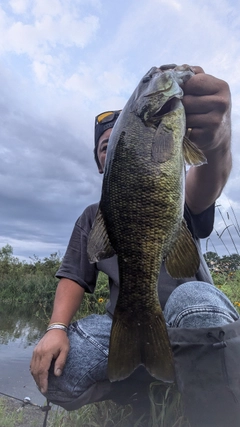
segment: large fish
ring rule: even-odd
[[[194,74],[188,65],[165,70],[154,67],[143,77],[124,108],[115,124],[109,140],[99,208],[88,241],[88,255],[91,263],[112,256],[115,252],[118,256],[120,286],[119,295],[114,314],[110,340],[108,371],[110,381],[122,380],[127,377],[140,365],[144,365],[149,373],[155,378],[168,382],[174,381],[174,367],[172,353],[167,331],[157,292],[157,283],[162,260],[164,260],[168,273],[174,278],[194,276],[199,266],[199,256],[195,244],[183,218],[185,170],[184,153],[190,163],[201,164],[205,159],[199,150],[184,137],[186,129],[185,113],[181,100],[183,95],[182,84]]]

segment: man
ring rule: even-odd
[[[236,388],[232,390],[231,376],[225,379],[226,370],[221,367],[233,363],[227,359],[228,341],[234,335],[240,344],[240,328],[238,314],[228,299],[217,289],[213,286],[210,275],[200,249],[199,238],[206,238],[212,232],[214,217],[214,204],[221,192],[228,178],[232,165],[230,145],[231,135],[230,117],[231,105],[230,92],[227,83],[204,73],[200,67],[192,67],[196,75],[185,83],[183,103],[186,111],[186,124],[190,138],[204,153],[208,162],[200,167],[193,167],[188,171],[186,179],[186,194],[184,215],[199,251],[201,262],[195,277],[182,280],[174,280],[167,273],[162,263],[159,281],[159,294],[174,354],[177,382],[185,402],[187,414],[196,426],[223,426],[223,416],[228,411],[228,425],[234,426],[235,417],[240,414],[239,406],[233,402],[240,397],[240,375]],[[56,293],[53,311],[47,332],[35,348],[31,363],[31,372],[41,392],[53,402],[71,410],[95,401],[116,397],[124,382],[110,384],[107,378],[107,363],[109,339],[113,314],[118,292],[118,269],[116,256],[95,264],[89,264],[86,249],[88,236],[97,210],[97,204],[88,207],[76,222],[65,256],[57,275],[60,279]],[[85,292],[94,292],[98,271],[103,271],[109,276],[110,298],[106,316],[92,315],[70,325],[71,320],[81,304]],[[98,165],[99,173],[103,173],[108,141],[112,128],[120,112],[105,112],[97,116],[95,124],[95,159]],[[151,381],[141,369],[136,371],[126,384]],[[222,405],[221,399],[225,400],[224,410],[217,410],[215,404]],[[220,390],[215,399],[211,404],[212,395]],[[230,357],[237,358],[235,347]],[[238,369],[235,362],[233,369]],[[217,372],[213,371],[217,365]],[[229,345],[232,349],[232,340]]]

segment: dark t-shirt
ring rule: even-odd
[[[83,213],[76,222],[64,257],[60,267],[56,275],[59,278],[67,278],[76,282],[85,289],[86,292],[93,293],[95,288],[98,272],[101,271],[107,274],[109,278],[110,299],[107,305],[107,312],[111,317],[114,311],[119,290],[119,278],[117,256],[112,257],[93,264],[89,263],[87,255],[87,245],[88,235],[92,226],[97,211],[98,205],[97,203],[87,207]],[[195,241],[200,255],[200,266],[198,271],[194,277],[182,279],[173,279],[166,271],[164,263],[162,263],[158,282],[158,290],[159,298],[162,308],[164,308],[166,301],[173,290],[182,283],[194,280],[203,281],[212,283],[211,276],[201,251],[199,239],[208,237],[212,230],[214,218],[214,204],[200,215],[193,215],[185,204],[184,212],[184,216]]]

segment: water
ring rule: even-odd
[[[38,308],[28,305],[23,305],[17,308],[7,304],[0,304],[0,396],[4,393],[23,400],[26,397],[30,397],[31,401],[39,405],[45,404],[45,399],[38,390],[36,385],[30,373],[29,368],[31,358],[33,350],[36,344],[42,336],[46,328],[44,318],[44,314],[40,314],[40,318],[36,317],[36,312]]]

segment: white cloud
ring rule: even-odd
[[[10,0],[9,3],[12,9],[13,13],[18,14],[24,14],[27,10],[29,6],[30,2],[30,0]]]
[[[0,52],[2,55],[8,53],[14,53],[20,55],[26,55],[33,68],[40,83],[47,83],[48,78],[58,81],[63,80],[64,68],[67,55],[62,55],[62,50],[77,48],[84,49],[92,39],[98,30],[99,24],[98,17],[92,14],[76,13],[76,8],[69,6],[70,2],[62,2],[55,0],[48,2],[43,0],[35,2],[35,7],[31,11],[36,15],[32,15],[33,19],[26,22],[25,15],[19,15],[10,17],[0,8]],[[28,3],[20,0],[11,2],[13,11],[20,14],[26,10]],[[50,73],[48,61],[47,59],[51,56],[54,60]]]
[[[48,78],[49,72],[47,64],[42,63],[35,61],[34,60],[32,66],[37,79],[38,80],[40,84],[45,84],[48,82]]]
[[[175,0],[161,0],[162,5],[168,5],[166,6],[171,7],[177,10],[181,10],[182,9],[182,5],[179,1]]]
[[[92,101],[96,98],[96,94],[97,94],[95,86],[94,87],[93,82],[91,74],[83,72],[84,73],[74,73],[70,78],[66,80],[65,84],[65,88],[68,90],[72,91],[76,91],[81,94],[79,95],[82,97],[88,99],[88,101],[92,100]]]
[[[57,16],[61,16],[66,10],[66,4],[68,8],[68,6],[69,2],[64,1],[62,2],[59,0],[34,0],[33,5],[32,13],[36,18],[40,18],[45,15],[56,17]],[[65,2],[65,6],[64,8],[64,4]]]
[[[13,51],[18,54],[27,54],[32,57],[37,53],[38,49],[38,38],[35,29],[32,25],[25,25],[21,22],[16,22],[8,28],[3,36],[4,44],[4,48],[5,52],[8,51]]]
[[[104,93],[111,93],[116,95],[120,95],[121,93],[131,94],[134,88],[137,83],[134,75],[126,71],[122,65],[118,64],[102,72],[98,79],[100,87],[102,87]]]
[[[89,41],[97,29],[98,25],[98,17],[90,16],[85,17],[80,20],[76,20],[70,15],[66,15],[55,21],[51,16],[45,16],[39,21],[34,22],[34,24],[25,24],[19,21],[14,23],[8,27],[7,32],[3,36],[5,40],[4,47],[5,51],[9,51],[13,50],[17,53],[26,53],[30,56],[32,56],[38,52],[40,48],[45,50],[46,52],[60,44],[63,46],[75,46],[84,47]]]

